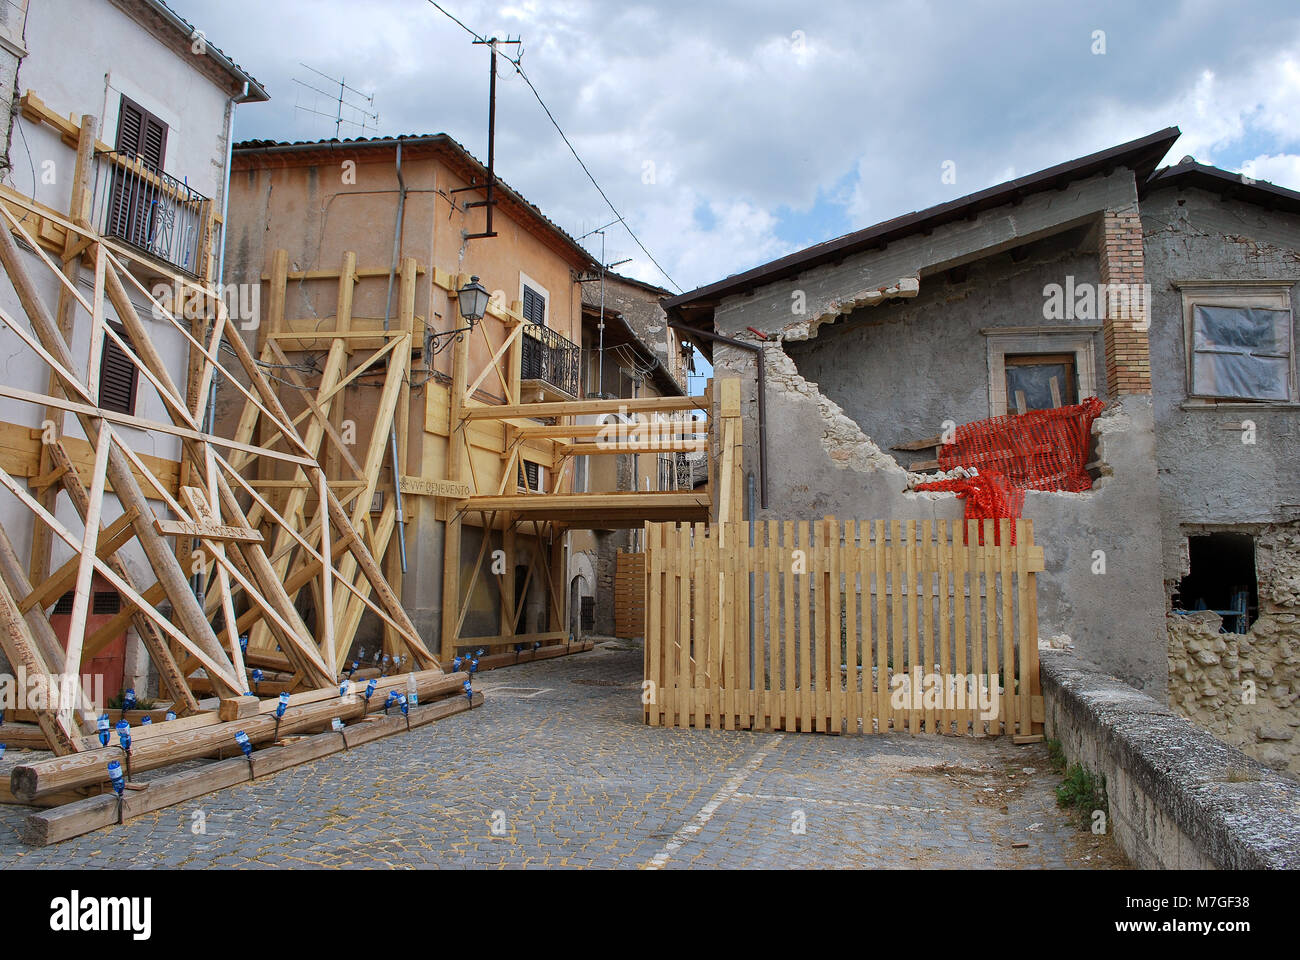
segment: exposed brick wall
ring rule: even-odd
[[[1144,267],[1142,226],[1137,206],[1104,212],[1099,253],[1100,278],[1104,289],[1119,283],[1136,295],[1112,299],[1103,322],[1108,396],[1151,393],[1150,357],[1148,336],[1149,304],[1144,294]]]

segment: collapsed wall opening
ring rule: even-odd
[[[1255,559],[1255,537],[1250,533],[1223,531],[1188,536],[1189,571],[1181,580],[1175,592],[1174,610],[1197,611],[1208,610],[1219,614],[1223,619],[1223,632],[1246,633],[1259,615],[1257,578]]]

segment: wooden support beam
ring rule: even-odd
[[[108,448],[106,474],[124,511],[135,511],[134,524],[138,539],[172,606],[175,622],[217,665],[230,666],[190,587],[186,575],[160,535],[152,527],[152,515],[125,455],[114,443]],[[46,309],[9,230],[0,228],[0,258],[33,329],[45,350],[66,370],[73,369],[73,360],[55,322]],[[101,418],[79,411],[78,418],[87,440],[98,440]],[[59,373],[59,387],[69,394],[80,387],[69,374]],[[241,692],[230,689],[221,691],[227,694]],[[224,679],[218,676],[217,681],[224,686]]]
[[[471,406],[463,409],[462,418],[473,420],[486,419],[547,418],[565,416],[599,415],[603,413],[666,412],[701,409],[705,400],[702,396],[669,396],[606,400],[583,400],[528,404]]]

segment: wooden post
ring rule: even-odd
[[[89,227],[90,197],[92,192],[93,154],[98,125],[96,116],[84,115],[81,120],[69,210],[73,223]],[[51,532],[43,523],[35,522],[31,550],[30,579],[39,584],[49,576],[52,540]],[[71,343],[76,301],[67,288],[61,288],[56,313],[58,329],[65,343]],[[74,255],[78,246],[77,234],[69,229],[65,238],[63,273],[73,285],[77,284],[81,271],[81,255]],[[65,422],[65,412],[55,407],[45,407],[42,420],[52,422],[55,436],[61,436]],[[37,501],[47,510],[54,511],[59,489],[59,485],[53,484],[37,494]],[[44,476],[53,468],[47,447],[43,443],[40,455],[37,476]],[[58,389],[57,374],[50,371],[48,393],[54,395]]]
[[[460,571],[462,514],[458,510],[444,522],[442,611],[440,650],[443,663],[454,657],[459,609]],[[469,423],[462,423],[465,400],[464,392],[468,379],[468,358],[469,342],[462,333],[454,343],[452,384],[449,393],[449,417],[447,469],[447,480],[461,481],[465,473],[465,445],[461,440],[460,431],[469,429]]]

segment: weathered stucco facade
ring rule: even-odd
[[[1270,766],[1300,774],[1300,619],[1300,406],[1294,402],[1197,404],[1190,402],[1181,291],[1172,284],[1198,279],[1284,282],[1290,285],[1292,301],[1300,290],[1300,216],[1286,208],[1286,198],[1226,199],[1205,189],[1171,187],[1150,191],[1141,204],[1147,272],[1161,281],[1153,284],[1152,350],[1160,491],[1160,530],[1167,592],[1172,595],[1189,568],[1188,535],[1229,530],[1254,536],[1259,615],[1246,634],[1220,633],[1221,617],[1208,613],[1169,616],[1169,706]],[[1211,175],[1202,171],[1200,182],[1212,187]],[[1292,314],[1292,345],[1298,331]]]
[[[1141,146],[1169,149],[1171,137],[1157,143],[1150,138],[1081,160],[819,246],[667,302],[676,318],[761,348],[767,381],[768,515],[785,519],[836,517],[958,520],[964,508],[952,495],[914,491],[923,454],[897,450],[960,424],[1007,413],[1003,354],[1070,351],[1076,359],[1077,398],[1095,394],[1108,404],[1093,425],[1088,457],[1093,489],[1079,493],[1027,491],[1023,511],[1046,550],[1047,569],[1039,578],[1040,645],[1060,645],[1067,637],[1077,653],[1277,769],[1300,772],[1300,454],[1294,311],[1289,312],[1287,399],[1227,401],[1193,392],[1190,312],[1196,302],[1290,309],[1300,274],[1300,195],[1185,161],[1157,173]],[[1178,594],[1190,566],[1189,539],[1211,532],[1252,537],[1258,606],[1248,632],[1222,632],[1219,614],[1173,612],[1198,600]],[[745,469],[758,471],[755,353],[718,343],[714,366],[745,383]],[[1093,308],[1053,312],[1048,306],[1052,289],[1099,289]],[[1099,303],[1112,284],[1141,292],[1140,300]]]

